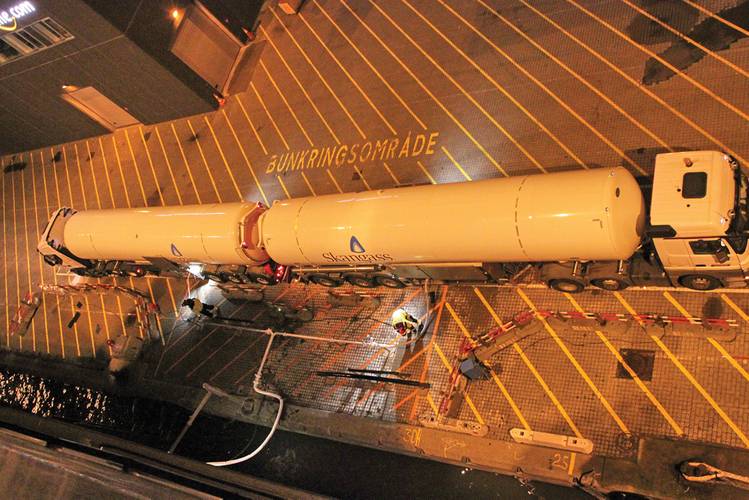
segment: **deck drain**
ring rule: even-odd
[[[624,361],[639,378],[644,381],[651,381],[652,377],[655,358],[655,351],[632,349],[621,349],[620,353]],[[633,378],[625,367],[621,363],[617,363],[616,378],[631,379]]]

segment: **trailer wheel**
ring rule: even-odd
[[[331,288],[339,286],[343,284],[343,280],[331,276],[326,274],[320,273],[314,273],[307,276],[307,279],[313,283],[322,286]]]
[[[710,290],[721,287],[722,283],[716,278],[706,275],[687,275],[679,278],[679,283],[683,286],[690,289],[703,291]]]
[[[373,278],[364,274],[358,273],[348,273],[342,276],[347,282],[355,286],[366,288],[373,288],[377,286]]]
[[[49,265],[54,267],[62,263],[62,259],[59,256],[55,255],[44,255],[43,260]]]
[[[264,285],[270,285],[274,284],[273,278],[267,275],[258,273],[247,273],[246,275],[250,282],[259,284]]]
[[[573,279],[569,278],[556,278],[558,279],[553,279],[548,282],[549,288],[562,292],[569,293],[578,293],[584,290],[585,286],[583,282]]]
[[[223,283],[227,282],[227,277],[224,273],[204,272],[203,271],[203,275],[204,279],[206,279],[214,281],[219,283]]]
[[[395,276],[385,274],[375,275],[374,280],[377,285],[387,287],[387,288],[398,289],[404,288],[408,285],[401,280]]]
[[[619,291],[623,290],[629,286],[627,282],[618,278],[610,277],[600,278],[591,280],[591,284],[595,286],[604,290],[611,291]]]

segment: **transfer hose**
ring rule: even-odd
[[[207,462],[208,465],[220,467],[234,465],[251,459],[261,452],[270,440],[278,427],[283,411],[284,402],[281,395],[268,391],[264,390],[260,387],[263,367],[269,355],[271,346],[275,337],[275,332],[268,330],[270,337],[269,341],[257,372],[254,379],[253,386],[254,391],[261,395],[273,398],[279,401],[279,406],[276,416],[269,433],[260,445],[255,450],[248,454],[231,460],[223,461]]]

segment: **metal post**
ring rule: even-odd
[[[206,390],[206,393],[190,417],[180,433],[168,451],[168,453],[172,454],[183,438],[211,397],[214,394],[220,397],[229,397],[229,394],[221,390],[206,383],[201,386]]]

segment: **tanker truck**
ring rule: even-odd
[[[745,287],[749,278],[749,253],[747,249],[747,179],[734,159],[714,150],[657,154],[652,185],[645,187],[624,167],[590,169],[447,184],[404,187],[276,201],[271,207],[247,202],[204,205],[77,211],[67,206],[54,211],[37,247],[47,264],[65,266],[78,275],[94,277],[108,276],[179,275],[189,272],[214,281],[270,285],[286,281],[304,281],[332,288],[347,283],[355,286],[400,288],[429,282],[440,283],[500,284],[517,281],[531,270],[550,288],[574,294],[589,286],[618,291],[630,286],[681,286],[698,290]]]

